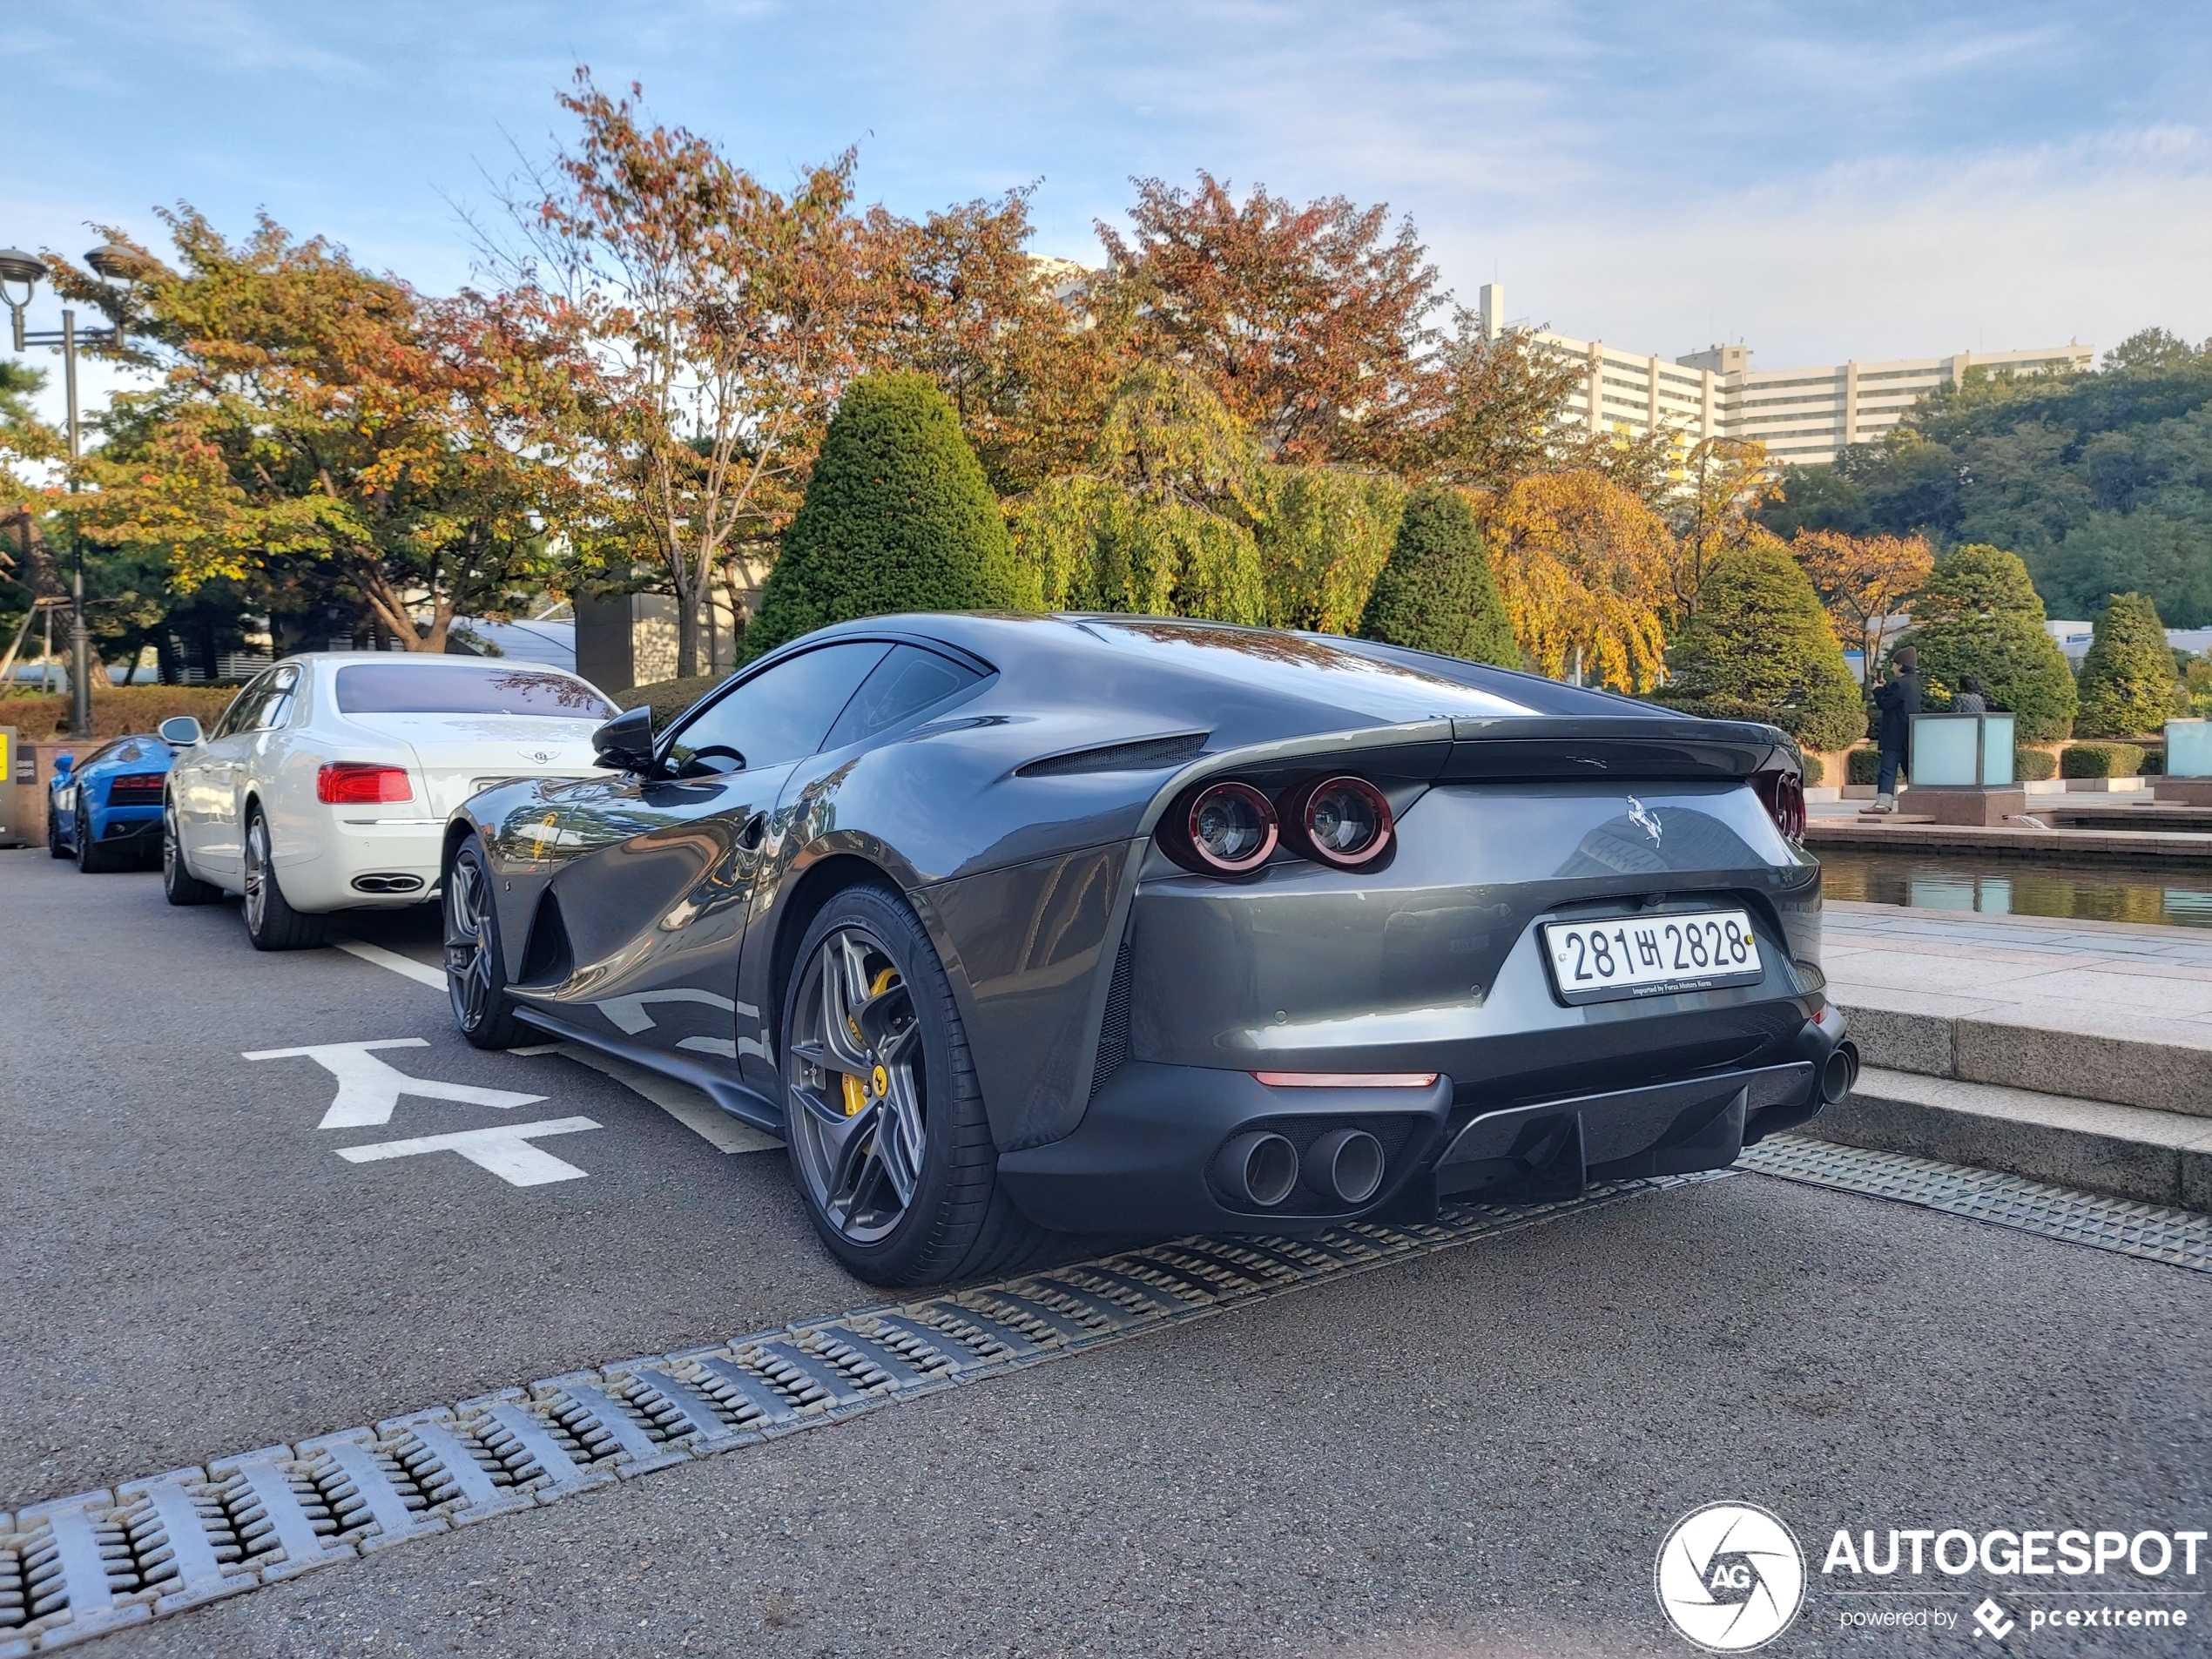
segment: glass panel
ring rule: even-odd
[[[581,680],[552,671],[519,668],[462,668],[396,664],[350,665],[338,670],[335,685],[337,705],[343,713],[409,713],[502,714],[604,720],[616,711],[604,698]]]
[[[2169,720],[2165,728],[2167,741],[2166,773],[2171,777],[2212,777],[2212,722],[2199,720]]]
[[[1963,786],[1976,783],[1976,716],[1921,715],[1913,717],[1908,777],[1913,786]]]
[[[665,765],[676,776],[701,776],[777,765],[813,753],[848,700],[890,648],[882,642],[852,642],[828,645],[783,661],[749,679],[703,711],[678,733],[666,755]]]
[[[1983,726],[1983,773],[1980,781],[1989,785],[2011,784],[2014,779],[2014,717],[2008,713],[1992,713],[1979,717]]]
[[[832,750],[873,737],[967,688],[981,677],[974,671],[931,651],[901,644],[877,667],[840,718],[822,747]]]

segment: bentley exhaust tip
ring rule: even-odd
[[[1824,1062],[1820,1076],[1821,1094],[1824,1103],[1834,1104],[1845,1097],[1856,1081],[1859,1070],[1856,1046],[1847,1040],[1838,1045]]]
[[[1291,1143],[1281,1135],[1264,1131],[1251,1131],[1234,1136],[1223,1148],[1216,1165],[1223,1184],[1234,1196],[1260,1208],[1271,1208],[1289,1197],[1298,1180],[1298,1159]]]
[[[1318,1193],[1348,1204],[1364,1204],[1379,1190],[1384,1176],[1385,1158],[1381,1143],[1372,1134],[1357,1129],[1343,1129],[1322,1136],[1309,1147],[1304,1159],[1305,1181]]]

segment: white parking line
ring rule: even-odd
[[[446,989],[447,981],[444,972],[373,943],[347,938],[333,937],[330,941],[338,949],[441,991]]]
[[[581,1043],[563,1041],[509,1050],[513,1055],[531,1055],[556,1053],[598,1070],[648,1100],[726,1155],[781,1149],[784,1142],[731,1116],[701,1090],[637,1064],[604,1054]],[[446,989],[446,975],[441,971],[388,948],[367,941],[334,936],[330,942],[341,951],[435,989]]]

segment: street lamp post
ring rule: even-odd
[[[64,360],[71,492],[76,492],[81,447],[76,354],[79,344],[112,348],[119,354],[125,341],[119,297],[101,306],[111,318],[112,327],[78,331],[74,309],[63,308],[60,330],[26,331],[24,313],[46,269],[44,260],[19,249],[0,250],[0,295],[11,311],[14,350],[20,352],[34,346],[59,347]],[[82,541],[72,529],[71,631],[71,737],[88,740],[92,734],[90,678],[90,642],[85,614]],[[111,280],[127,278],[138,259],[133,251],[109,242],[86,254],[86,261],[105,285]]]

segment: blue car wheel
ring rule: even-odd
[[[78,871],[84,873],[105,873],[122,867],[122,862],[114,849],[103,845],[96,836],[94,826],[80,794],[72,836]]]

